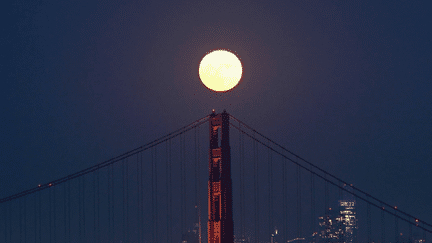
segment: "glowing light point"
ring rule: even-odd
[[[236,86],[239,82],[242,76],[243,69],[241,63],[239,59],[236,55],[229,51],[225,50],[216,50],[211,52],[204,56],[200,63],[199,68],[199,75],[201,80],[206,87],[214,91],[219,92],[224,92],[230,90]]]

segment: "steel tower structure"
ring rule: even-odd
[[[209,217],[208,222],[208,243],[226,243],[234,241],[234,230],[232,204],[232,189],[231,166],[231,160],[229,140],[229,115],[224,109],[223,113],[217,114],[213,111],[209,118],[210,131],[209,168],[208,197],[208,213]],[[219,144],[219,137],[221,138]]]

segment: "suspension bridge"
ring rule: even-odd
[[[10,196],[0,199],[0,242],[6,242],[153,242],[210,242],[208,238],[209,202],[208,197],[210,142],[209,123],[212,113],[160,138],[111,159],[59,179],[51,180]],[[432,236],[432,225],[389,204],[311,163],[233,116],[229,116],[232,189],[232,210],[234,242],[419,242],[429,242]]]

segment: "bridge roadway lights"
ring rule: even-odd
[[[210,145],[209,154],[209,171],[208,194],[208,243],[230,243],[234,241],[234,230],[232,204],[232,189],[231,166],[231,161],[229,139],[229,115],[224,109],[223,113],[217,114],[213,111],[209,118]],[[219,137],[221,137],[221,140],[219,144]]]

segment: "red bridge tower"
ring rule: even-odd
[[[208,194],[208,213],[209,217],[208,224],[208,243],[232,243],[234,240],[234,230],[232,204],[232,190],[231,167],[231,161],[229,139],[229,115],[224,109],[223,113],[215,114],[213,109],[213,112],[210,116],[209,120],[210,126],[210,148]],[[219,136],[221,138],[219,144]]]

